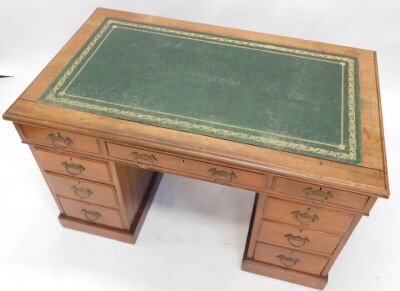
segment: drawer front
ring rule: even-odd
[[[62,197],[58,197],[61,205],[66,215],[94,223],[106,225],[118,228],[123,228],[122,222],[119,211],[114,209],[111,209],[87,203],[73,200]]]
[[[269,197],[267,200],[263,216],[266,218],[283,222],[298,226],[338,235],[344,235],[350,224],[354,216],[349,214],[331,211],[320,208],[314,206],[291,202],[286,201]]]
[[[278,223],[262,219],[258,236],[258,240],[281,245],[285,247],[294,248],[305,251],[309,250],[332,255],[342,237],[333,235],[327,234],[304,228],[300,228],[280,223]]]
[[[85,202],[98,204],[110,207],[118,207],[119,205],[115,190],[113,186],[91,182],[75,178],[68,178],[66,177],[48,173],[47,176],[49,178],[51,186],[53,190],[56,195],[63,196],[68,198],[75,199]]]
[[[211,181],[226,185],[239,185],[248,186],[255,189],[263,189],[265,181],[265,175],[261,173],[252,172],[240,170],[224,166],[203,162],[188,159],[150,151],[111,143],[107,143],[108,153],[112,157],[131,161],[141,168],[170,169],[174,171],[192,175],[198,177]]]
[[[286,268],[304,272],[315,275],[320,275],[323,270],[327,264],[330,258],[319,256],[313,255],[297,251],[292,250],[285,248],[266,244],[258,242],[255,248],[254,259],[258,261],[267,263],[275,265]]]
[[[357,209],[364,209],[368,200],[369,196],[332,188],[319,186],[314,184],[310,184],[298,181],[276,177],[273,189],[274,192],[295,196],[298,198],[305,200],[311,204],[320,205],[326,205],[346,207]]]
[[[200,176],[204,179],[224,185],[236,185],[240,186],[249,187],[252,189],[261,189],[264,187],[265,179],[265,175],[260,173],[245,171],[237,169],[219,165],[191,160],[185,161],[186,171],[195,175]]]
[[[95,138],[68,132],[53,129],[38,127],[27,125],[21,124],[22,130],[25,137],[29,142],[46,145],[54,148],[60,150],[75,150],[89,153],[98,154],[100,153],[99,141]]]
[[[185,161],[183,159],[173,156],[132,147],[125,146],[111,143],[107,142],[107,147],[109,155],[112,157],[129,161],[133,163],[139,167],[144,169],[163,168],[171,168],[180,171],[184,170],[184,165]]]
[[[58,172],[67,175],[75,177],[93,179],[101,181],[109,182],[111,181],[111,177],[108,165],[108,163],[81,158],[74,156],[67,155],[44,151],[45,150],[36,149],[36,154],[39,162],[41,166],[46,170]]]

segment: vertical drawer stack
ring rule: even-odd
[[[271,197],[266,198],[266,206],[262,214],[254,254],[254,259],[260,261],[304,272],[315,275],[320,275],[335,251],[344,234],[345,234],[354,216],[352,215],[330,211],[310,205],[294,203]]]
[[[251,236],[248,241],[247,251],[245,255],[243,269],[248,270],[249,262],[253,267],[259,264],[270,267],[267,275],[281,279],[292,280],[295,276],[298,283],[300,278],[315,277],[315,284],[304,284],[308,286],[322,289],[326,284],[328,271],[360,218],[362,213],[366,211],[369,205],[369,196],[337,189],[329,188],[281,177],[274,177],[268,193],[259,193],[253,214],[253,222]]]
[[[120,192],[116,177],[112,175],[110,162],[101,159],[102,153],[99,140],[95,138],[68,132],[26,125],[20,125],[21,133],[26,142],[31,144],[31,148],[57,203],[61,212],[60,216],[94,226],[116,228],[120,230],[129,230],[130,222],[127,217]]]
[[[96,223],[124,229],[124,226],[121,218],[119,202],[112,181],[109,164],[105,162],[88,159],[69,154],[63,154],[36,148],[35,153],[38,161],[42,168],[45,172],[51,188],[56,196],[62,208],[64,214],[68,216]]]

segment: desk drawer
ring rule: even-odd
[[[58,195],[73,199],[76,199],[85,202],[98,204],[110,207],[118,207],[119,205],[115,190],[113,186],[91,182],[75,178],[70,178],[58,175],[48,173],[47,176],[50,181],[51,186],[55,194]]]
[[[258,242],[255,248],[254,258],[255,260],[275,265],[286,268],[300,271],[315,275],[319,275],[323,270],[327,264],[330,258],[319,256],[313,255],[297,251],[292,250],[285,248],[266,244]]]
[[[107,143],[108,153],[112,157],[131,161],[141,168],[170,169],[175,172],[190,174],[195,177],[200,177],[206,180],[213,181],[221,184],[230,185],[242,185],[257,189],[264,189],[265,175],[261,173],[246,171],[209,163],[188,159],[147,150],[110,143]]]
[[[234,168],[229,167],[216,164],[202,162],[189,160],[186,162],[186,171],[195,175],[200,176],[207,180],[208,180],[224,185],[241,185],[249,187],[252,189],[261,189],[264,187],[265,179],[265,175],[260,173],[241,170]]]
[[[184,160],[177,157],[138,148],[130,147],[122,145],[107,142],[107,147],[109,155],[112,157],[129,161],[133,163],[137,166],[144,169],[155,168],[171,168],[180,171],[184,170]]]
[[[291,248],[297,248],[304,251],[309,250],[324,253],[331,255],[333,253],[341,239],[341,237],[320,232],[304,228],[300,228],[284,224],[265,220],[262,219],[258,236],[258,240],[280,245]]]
[[[321,187],[315,184],[311,184],[279,177],[276,177],[273,189],[274,192],[295,196],[298,198],[305,200],[312,204],[321,205],[327,204],[326,205],[347,207],[357,209],[364,209],[369,197],[369,196],[346,191],[327,187]]]
[[[39,149],[35,149],[36,155],[41,166],[45,170],[58,172],[62,173],[66,175],[97,180],[102,181],[109,182],[111,181],[111,177],[108,165],[108,163],[86,159],[70,155],[67,155],[50,152]]]
[[[22,131],[27,141],[34,143],[50,146],[56,149],[61,150],[75,150],[90,153],[99,154],[100,152],[99,141],[95,138],[77,134],[53,129],[38,127],[22,124],[21,125]]]
[[[274,198],[269,197],[266,202],[266,206],[264,210],[264,217],[269,219],[283,222],[298,226],[321,231],[338,235],[344,235],[350,224],[354,216],[349,214],[326,210],[321,208],[316,207],[299,203],[290,202]]]
[[[73,200],[62,197],[58,197],[61,205],[66,215],[95,223],[100,224],[106,225],[118,228],[123,228],[123,227],[119,211],[114,209],[107,208],[83,202]]]

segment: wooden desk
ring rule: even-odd
[[[131,243],[135,242],[163,172],[170,173],[257,191],[242,267],[244,270],[321,289],[326,285],[329,270],[362,216],[368,214],[377,198],[389,196],[375,53],[370,51],[136,14],[98,9],[3,116],[14,123],[23,141],[29,145],[60,210],[59,220],[63,226]],[[132,53],[142,41],[147,49]],[[150,31],[152,36],[141,37]]]

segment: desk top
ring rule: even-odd
[[[228,37],[116,19],[105,19],[99,27],[41,98],[39,102],[140,122],[262,146],[349,163],[360,163],[360,132],[357,58],[341,55]]]
[[[388,196],[388,189],[375,52],[370,51],[187,22],[105,9],[98,9],[9,110],[3,115],[6,119],[74,131],[122,142],[141,144],[204,158],[210,158],[259,170],[265,170],[313,180],[324,180],[333,184],[380,196]]]

